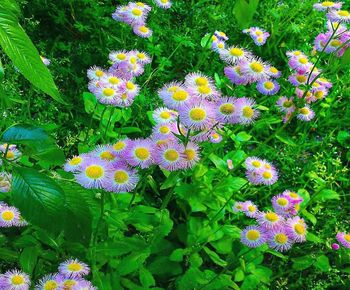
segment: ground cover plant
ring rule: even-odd
[[[0,109],[0,289],[60,289],[64,290],[93,289],[350,289],[350,268],[349,181],[350,139],[349,126],[350,6],[347,2],[229,0],[217,1],[150,0],[142,2],[77,0],[48,1],[44,0],[23,1],[3,0],[0,4]]]

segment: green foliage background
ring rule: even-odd
[[[29,126],[18,129],[35,137],[20,141],[25,153],[20,163],[28,168],[17,168],[11,200],[28,216],[32,216],[32,225],[24,230],[5,229],[0,236],[0,272],[12,267],[20,267],[35,279],[54,271],[62,260],[73,255],[93,265],[92,282],[102,289],[349,289],[350,256],[348,251],[334,252],[329,248],[338,230],[350,231],[349,218],[349,134],[350,114],[346,107],[350,93],[349,65],[326,57],[321,67],[331,67],[328,77],[333,81],[332,93],[321,103],[316,105],[317,118],[308,123],[292,122],[286,130],[267,143],[263,144],[282,122],[274,105],[276,97],[265,98],[262,104],[256,91],[248,87],[227,88],[228,82],[223,75],[223,64],[216,55],[201,45],[203,36],[216,30],[225,31],[230,38],[229,43],[248,48],[287,74],[286,50],[298,49],[311,54],[314,38],[324,27],[324,15],[312,10],[313,1],[251,1],[247,8],[243,1],[221,0],[174,0],[173,8],[168,11],[153,7],[148,22],[155,35],[150,39],[142,39],[134,35],[129,27],[113,20],[111,15],[119,1],[65,0],[57,1],[39,0],[17,2],[21,10],[19,21],[40,53],[51,60],[50,70],[64,104],[52,99],[33,86],[16,71],[12,62],[1,52],[5,76],[2,82],[0,132],[17,123],[31,124],[44,129],[41,133]],[[226,131],[224,143],[204,145],[203,159],[193,172],[165,174],[161,170],[145,171],[135,195],[107,196],[104,220],[99,219],[101,193],[83,190],[71,181],[71,176],[60,169],[66,157],[89,150],[97,144],[115,139],[119,132],[130,137],[149,136],[152,124],[148,113],[160,104],[156,91],[166,82],[183,79],[186,73],[199,70],[214,78],[225,95],[253,96],[264,109],[261,117],[255,125],[248,128],[237,126]],[[268,207],[272,196],[287,189],[297,190],[305,199],[301,213],[309,225],[308,243],[297,245],[283,255],[263,247],[250,251],[239,242],[240,229],[249,224],[248,220],[231,212],[232,201],[251,199],[262,209]],[[106,66],[109,52],[118,49],[147,51],[154,59],[138,81],[143,89],[131,109],[116,111],[112,119],[112,125],[104,138],[110,110],[104,113],[101,106],[93,115],[94,102],[87,90],[86,70],[93,65]],[[282,175],[278,183],[270,187],[246,186],[242,167],[230,173],[226,168],[226,159],[232,159],[236,165],[254,151],[261,157],[274,161]],[[256,47],[240,30],[249,25],[261,26],[272,34],[265,47]],[[53,206],[52,199],[39,203],[35,196],[48,189],[55,198],[60,197]],[[13,135],[9,128],[2,136],[2,141],[10,142]],[[292,87],[283,82],[281,88],[292,93]],[[36,178],[41,181],[29,190],[27,179],[31,185]],[[234,199],[216,216],[232,194]],[[41,152],[42,144],[51,150]],[[11,199],[8,195],[2,194],[0,199]],[[26,211],[24,205],[32,202]]]

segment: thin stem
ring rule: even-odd
[[[103,139],[105,139],[107,133],[111,120],[112,117],[114,113],[116,108],[114,107],[113,107],[110,114],[106,128],[106,129],[104,133]]]
[[[96,102],[96,104],[92,113],[91,116],[88,128],[85,136],[84,143],[86,143],[90,129],[91,129],[94,115],[98,104]]]

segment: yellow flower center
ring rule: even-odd
[[[103,94],[108,97],[109,97],[113,96],[115,91],[111,88],[107,88],[103,89]]]
[[[253,166],[257,168],[259,168],[261,166],[261,162],[257,160],[254,160],[252,163]]]
[[[137,2],[136,5],[140,7],[144,7],[145,5],[145,4],[141,2]]]
[[[95,73],[96,76],[101,77],[104,75],[104,72],[100,70],[97,70]]]
[[[169,119],[171,116],[172,115],[168,112],[162,112],[161,114],[160,112],[160,117],[163,119]]]
[[[272,173],[269,171],[264,171],[262,175],[265,179],[269,179],[272,178]]]
[[[124,92],[121,96],[122,101],[123,100],[126,100],[128,97],[129,96],[125,93]]]
[[[220,110],[221,113],[225,115],[229,115],[233,113],[235,110],[235,108],[233,104],[227,103],[222,105],[221,105],[219,110]]]
[[[129,60],[131,64],[136,64],[137,63],[137,59],[135,57],[131,57]]]
[[[230,51],[229,51],[232,56],[239,57],[244,55],[244,53],[242,49],[236,48],[231,48]]]
[[[295,224],[294,227],[295,232],[300,235],[306,234],[305,233],[306,231],[304,226],[300,224]]]
[[[263,35],[263,32],[261,31],[257,31],[255,32],[257,36]]]
[[[63,282],[63,284],[64,288],[62,289],[69,290],[78,283],[76,282],[78,281],[72,280],[67,280]]]
[[[91,165],[87,167],[85,171],[87,176],[88,177],[92,179],[97,179],[101,178],[104,174],[104,170],[101,166],[97,165]]]
[[[117,151],[119,151],[125,148],[126,145],[125,142],[121,141],[116,142],[113,146],[113,149]]]
[[[302,108],[298,111],[303,115],[308,115],[309,113],[309,109],[305,107],[303,108]]]
[[[314,94],[317,99],[322,99],[324,95],[324,92],[322,91],[318,91]]]
[[[166,140],[159,140],[155,143],[159,146],[167,144],[168,141]]]
[[[116,77],[110,77],[109,80],[110,83],[114,85],[119,84],[120,80]]]
[[[126,86],[127,88],[127,89],[131,90],[135,88],[135,85],[131,82],[127,82]]]
[[[119,170],[115,171],[114,175],[114,179],[116,183],[120,184],[124,184],[125,183],[129,180],[129,176],[128,173],[123,170]]]
[[[274,73],[274,74],[278,73],[278,70],[274,67],[270,67],[270,72]]]
[[[165,153],[164,155],[165,159],[172,162],[177,161],[179,157],[179,153],[175,150],[173,149],[168,149]]]
[[[350,13],[348,11],[344,10],[339,10],[341,11],[337,11],[337,14],[342,17],[350,17]]]
[[[264,87],[268,90],[270,90],[274,88],[274,86],[273,82],[268,81],[264,83]]]
[[[72,263],[67,266],[67,267],[69,271],[74,272],[81,271],[82,269],[82,265],[78,263]]]
[[[211,37],[212,41],[217,41],[217,37],[214,35]]]
[[[223,49],[224,48],[224,44],[223,43],[219,43],[218,46],[219,49]]]
[[[248,118],[252,118],[254,114],[254,110],[250,107],[249,106],[245,106],[242,111],[244,117]]]
[[[260,237],[260,232],[257,230],[248,230],[246,234],[246,236],[248,240],[255,241],[259,239]]]
[[[69,164],[74,166],[80,164],[82,162],[82,158],[78,156],[77,157],[73,157],[69,162]]]
[[[290,192],[289,195],[291,198],[295,199],[299,198],[299,195],[298,194],[294,192]]]
[[[145,26],[140,26],[139,29],[140,32],[142,33],[146,33],[150,30]]]
[[[203,94],[207,94],[211,93],[212,89],[211,91],[211,88],[208,86],[203,85],[205,86],[200,86],[198,89],[199,93]]]
[[[343,44],[342,43],[340,40],[336,39],[335,39],[331,41],[330,44],[331,46],[338,47]]]
[[[261,63],[257,62],[253,62],[250,64],[250,68],[255,72],[259,73],[263,72],[264,68],[264,67]]]
[[[306,82],[307,78],[306,76],[302,75],[298,75],[297,74],[296,79],[299,83],[303,83]]]
[[[2,214],[2,219],[6,221],[10,221],[13,220],[15,215],[14,214],[12,211],[3,211]]]
[[[330,1],[326,1],[322,3],[322,6],[327,7],[332,7],[334,4],[334,2]]]
[[[58,287],[58,283],[56,281],[52,280],[48,281],[44,284],[44,290],[56,290]]]
[[[256,211],[256,207],[252,205],[248,206],[249,213],[250,212],[255,212]]]
[[[192,110],[191,108],[189,115],[192,120],[197,121],[202,121],[206,118],[207,114],[205,110],[201,108],[193,108]]]
[[[299,58],[299,62],[302,64],[307,64],[308,63],[308,59],[304,57],[300,57],[302,58]]]
[[[135,16],[141,16],[142,14],[142,10],[138,9],[139,8],[135,8],[133,9],[132,10],[132,14]]]
[[[6,158],[9,159],[13,159],[15,156],[14,152],[10,151],[8,151],[6,155]]]
[[[118,53],[116,57],[120,60],[125,60],[126,59],[126,55],[123,53],[119,53],[119,55]]]
[[[283,102],[283,107],[288,108],[289,108],[294,104],[290,101],[288,100]]]
[[[257,39],[259,43],[262,42],[263,42],[263,38],[262,37],[258,37]]]
[[[276,222],[280,219],[279,218],[277,214],[273,212],[268,212],[270,213],[266,213],[265,216],[266,219],[271,222]]]
[[[115,157],[112,153],[108,151],[105,151],[101,153],[100,156],[101,159],[110,161],[115,159]]]
[[[286,206],[288,204],[288,200],[285,198],[280,198],[277,200],[277,204],[281,206]]]
[[[191,149],[185,149],[184,153],[186,156],[186,160],[191,161],[195,159],[196,154],[195,150]]]
[[[177,90],[179,91],[175,91],[172,96],[173,99],[177,101],[183,101],[187,99],[188,97],[188,93],[186,91],[182,90]]]
[[[169,133],[170,130],[169,127],[165,126],[161,126],[159,129],[159,130],[162,134],[166,134]]]
[[[148,149],[146,148],[144,148],[140,147],[142,148],[138,148],[135,150],[135,154],[137,158],[141,160],[145,160],[149,158],[150,157],[150,153]]]
[[[350,242],[350,234],[345,234],[344,237],[344,239],[348,242]]]
[[[168,0],[162,0],[160,1],[164,4],[168,3]]]
[[[15,285],[20,285],[24,284],[25,280],[23,277],[24,276],[18,275],[14,275],[11,280],[12,284]]]
[[[289,238],[285,235],[287,234],[280,233],[275,236],[275,241],[280,244],[284,244],[287,243],[288,239]]]
[[[204,77],[200,77],[196,78],[195,82],[197,86],[203,86],[208,85],[208,80]]]

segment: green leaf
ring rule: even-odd
[[[121,133],[125,134],[134,133],[142,133],[142,131],[137,127],[124,127],[121,129]]]
[[[0,248],[0,261],[2,260],[7,262],[12,261],[16,261],[18,260],[18,256],[17,252],[4,248]]]
[[[253,16],[257,9],[258,8],[259,0],[249,0],[248,2],[245,0],[238,0],[235,5],[233,11],[236,19],[238,23],[241,28],[245,28],[248,27],[251,22],[253,18]]]
[[[338,193],[332,190],[328,189],[324,189],[315,195],[314,200],[323,202],[327,200],[333,200],[331,199],[340,200],[340,197]]]
[[[179,172],[172,172],[167,178],[163,184],[161,185],[160,189],[162,190],[167,189],[172,187],[178,182],[179,176]]]
[[[2,134],[1,141],[6,143],[15,144],[25,144],[29,142],[46,142],[50,139],[48,135],[42,128],[34,126],[27,124],[17,124],[13,126],[12,126],[5,130],[6,131]]]
[[[204,49],[204,47],[209,48],[210,46],[210,42],[212,35],[210,34],[206,34],[201,40],[201,45]]]
[[[97,100],[94,94],[93,94],[89,92],[83,92],[84,107],[86,112],[89,114],[93,113],[96,105],[97,104]]]
[[[211,153],[208,157],[214,164],[216,167],[217,168],[224,173],[227,173],[227,163],[219,157],[213,153]]]
[[[320,255],[322,256],[317,257],[316,262],[315,261],[314,266],[321,270],[323,272],[328,272],[331,268],[328,257],[324,255]]]
[[[314,261],[314,260],[311,256],[307,255],[305,256],[294,258],[292,258],[293,263],[292,268],[295,270],[303,270],[308,268],[313,265]]]
[[[341,66],[344,67],[348,67],[350,63],[350,50],[349,47],[341,58]]]
[[[43,174],[36,171],[36,170],[28,168],[15,168],[14,173],[14,177],[12,187],[12,199],[15,206],[18,207],[24,218],[33,224],[53,232],[59,232],[62,228],[64,209],[65,197],[64,191],[50,178]]]
[[[123,259],[121,261],[119,265],[118,266],[118,271],[120,275],[124,276],[133,272],[134,272],[139,269],[148,257],[150,254],[149,249],[145,248],[143,252],[139,253],[132,253],[127,256]]]
[[[37,248],[35,247],[29,247],[24,249],[20,256],[19,263],[20,261],[21,268],[23,271],[31,275],[37,262],[39,252]]]
[[[26,78],[35,86],[52,97],[57,101],[64,103],[61,97],[50,73],[47,67],[43,63],[37,50],[28,36],[18,22],[18,11],[13,4],[11,6],[12,1],[0,1],[0,44],[5,53],[6,53],[13,63]]]
[[[307,241],[310,241],[316,243],[321,243],[322,241],[319,237],[309,232],[308,231],[306,237]]]
[[[237,134],[235,139],[240,142],[245,142],[251,139],[252,136],[250,135],[244,131],[240,132]]]
[[[304,209],[304,211],[303,209],[301,213],[303,214],[302,215],[312,222],[315,225],[317,222],[317,220],[315,216]]]
[[[141,267],[139,271],[139,278],[142,285],[143,286],[147,288],[152,287],[150,286],[155,286],[155,280],[151,272],[145,268],[143,267]]]
[[[215,252],[211,250],[207,247],[204,247],[204,251],[207,253],[210,258],[214,263],[223,267],[227,266],[227,262],[225,260],[221,259],[219,255]]]
[[[180,262],[183,261],[183,257],[186,253],[186,250],[181,248],[177,249],[175,249],[171,254],[169,258],[170,261]]]
[[[257,276],[253,275],[249,275],[247,276],[246,276],[242,285],[241,286],[241,290],[251,290],[256,289],[260,282],[260,280]]]

